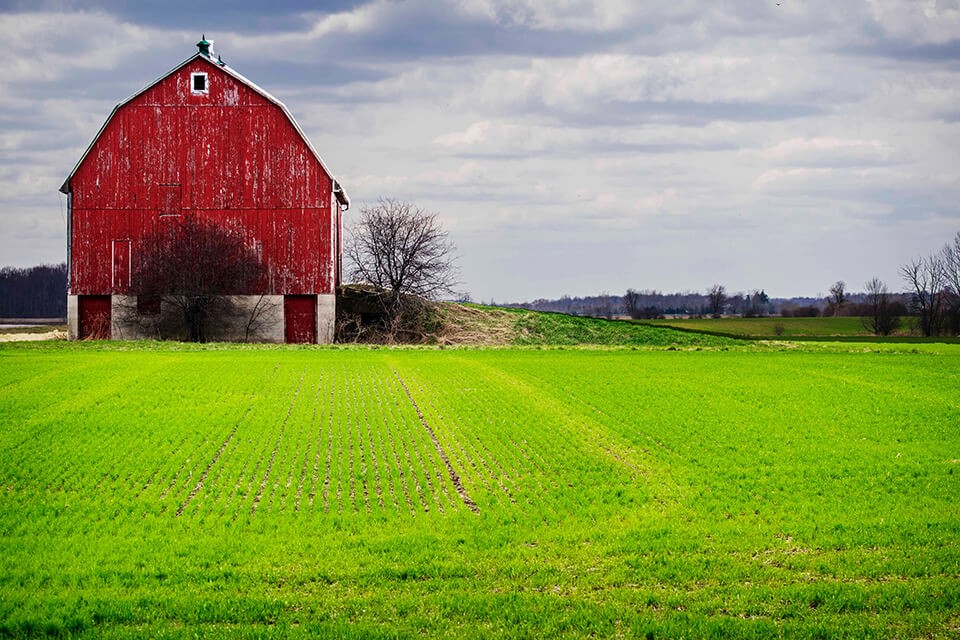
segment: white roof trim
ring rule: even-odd
[[[331,177],[333,192],[340,202],[348,207],[350,203],[349,198],[323,160],[285,104],[241,74],[227,66],[218,63],[198,52],[160,77],[115,106],[91,142],[62,185],[60,191],[66,194],[70,192],[70,181],[114,116],[119,109],[186,65],[199,58],[216,68],[223,71],[251,89],[281,109],[326,173]]]

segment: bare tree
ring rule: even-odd
[[[633,319],[637,319],[641,317],[640,302],[640,294],[635,290],[631,288],[628,288],[623,297],[623,301],[624,311]]]
[[[708,308],[711,314],[715,317],[719,317],[722,315],[725,305],[727,299],[725,287],[716,283],[708,291]]]
[[[746,307],[744,313],[744,317],[765,317],[770,311],[769,297],[764,290],[754,290],[746,298]]]
[[[925,336],[939,335],[941,327],[944,293],[943,289],[946,283],[945,271],[941,256],[933,255],[926,258],[918,258],[900,268],[900,272],[910,291],[912,307],[919,317],[921,333]]]
[[[842,308],[847,301],[846,288],[846,282],[839,280],[829,288],[830,295],[828,299],[828,309],[833,313],[830,315],[839,316]]]
[[[279,307],[278,303],[272,302],[268,296],[260,295],[253,307],[244,310],[243,316],[244,341],[248,342],[254,339],[260,332],[271,324],[275,312],[279,311]]]
[[[592,315],[609,319],[612,319],[614,312],[612,296],[608,292],[604,291],[597,297],[594,311]]]
[[[442,228],[436,215],[407,202],[390,199],[380,199],[375,205],[361,208],[359,220],[351,227],[347,255],[352,264],[350,274],[353,279],[372,285],[382,293],[383,308],[387,322],[388,337],[395,338],[404,315],[404,306],[410,296],[431,300],[453,294],[457,281],[455,246]]]
[[[950,243],[946,244],[941,251],[940,256],[944,273],[945,285],[945,322],[949,331],[955,334],[960,334],[960,232],[958,232]]]
[[[960,232],[958,232],[950,243],[946,244],[941,251],[941,255],[946,283],[952,290],[954,294],[960,296]]]
[[[879,279],[874,277],[865,284],[867,297],[866,306],[869,313],[863,319],[864,326],[875,335],[882,336],[887,336],[900,326],[900,318],[895,314],[890,295],[886,285]]]
[[[164,222],[164,227],[145,237],[133,275],[131,293],[137,296],[141,313],[150,306],[155,314],[163,307],[177,311],[158,325],[159,337],[170,337],[177,334],[182,326],[191,341],[205,342],[211,327],[219,323],[234,322],[241,312],[232,296],[250,292],[257,281],[262,278],[263,268],[254,250],[246,245],[242,236],[215,223],[192,216],[188,216],[179,221]],[[263,305],[258,303],[245,327],[248,332],[261,320]]]
[[[727,303],[730,311],[733,315],[741,315],[745,313],[748,305],[745,295],[741,292],[738,292],[733,295],[728,297]]]

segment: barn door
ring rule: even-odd
[[[78,339],[109,339],[111,335],[111,296],[78,296]]]
[[[316,308],[317,302],[316,296],[304,295],[286,295],[284,301],[285,343],[316,343]]]
[[[114,240],[112,243],[112,288],[115,293],[126,293],[130,287],[131,269],[131,240]]]

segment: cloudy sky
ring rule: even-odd
[[[639,289],[702,290],[717,282],[732,291],[763,288],[773,296],[816,295],[841,278],[855,291],[875,275],[899,291],[898,265],[937,250],[960,229],[960,0],[656,0],[366,0],[241,2],[0,0],[0,264],[22,266],[63,260],[65,255],[65,199],[57,190],[114,106],[192,55],[203,32],[228,64],[284,101],[359,209],[382,196],[408,200],[439,215],[458,247],[464,288],[477,300],[499,302]]]

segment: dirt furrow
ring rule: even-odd
[[[456,437],[454,433],[449,433],[449,440],[453,442],[454,446],[451,450],[452,458],[449,463],[456,468],[465,468],[469,466],[476,468],[469,456],[465,455],[468,462],[465,465],[462,459],[457,453],[457,447],[463,453],[463,449]],[[431,468],[434,470],[438,485],[441,487],[443,494],[452,509],[457,507],[457,496],[452,495],[448,488],[448,483],[444,482],[443,475],[438,465],[431,464]],[[421,397],[421,402],[426,397],[428,408],[433,405],[429,403],[430,395],[424,388],[422,384],[418,382],[417,385],[418,396]],[[443,423],[443,417],[438,409],[435,413],[439,422]],[[481,483],[486,483],[481,476]]]
[[[143,486],[136,495],[135,498],[140,498],[153,484],[155,478],[164,467],[163,462],[154,469],[154,470],[150,475]],[[182,449],[189,436],[185,435],[173,449],[170,454],[171,456]]]
[[[479,514],[480,510],[476,503],[471,499],[462,482],[459,475],[455,470],[441,444],[432,430],[404,381],[398,373],[394,370],[394,374],[399,381],[418,416],[422,425],[429,435],[441,459],[447,467],[449,477],[465,505],[474,512]]]
[[[354,464],[354,451],[352,435],[353,417],[352,413],[346,415],[346,433],[345,435],[348,458],[347,483],[349,501],[355,512],[359,512],[356,502],[355,487]],[[346,387],[344,393],[344,398],[350,398],[351,390],[349,377],[345,377],[345,383]],[[348,406],[350,410],[354,409],[352,401]]]
[[[342,425],[338,425],[336,432],[337,439],[336,454],[334,458],[334,462],[336,475],[336,488],[335,495],[337,503],[337,512],[342,513],[343,508],[342,495],[343,491],[342,472],[344,454],[343,447],[343,438],[344,440]],[[343,411],[339,411],[338,415],[343,415]]]
[[[390,420],[385,410],[382,410],[381,415],[395,464],[394,468],[397,474],[399,484],[411,514],[414,515],[416,511],[409,490],[407,481],[403,471],[403,464],[390,425]],[[375,378],[374,380],[377,390],[378,401],[383,405],[384,392],[379,379]],[[396,497],[394,495],[394,504],[399,508]]]
[[[329,501],[329,491],[331,476],[332,455],[333,445],[334,411],[334,403],[336,395],[335,389],[332,383],[330,389],[329,416],[327,438],[327,456],[325,468],[325,476],[323,488],[323,508],[324,512],[328,511]]]
[[[230,433],[202,473],[198,482],[186,499],[178,508],[176,512],[177,517],[181,516],[184,510],[187,506],[200,491],[203,487],[205,481],[209,473],[226,449],[236,433],[241,423],[252,410],[251,404],[234,426]]]
[[[300,475],[300,484],[297,488],[297,499],[294,505],[294,511],[300,511],[300,502],[303,498],[303,486],[307,480],[307,470],[310,465],[310,448],[309,445],[303,453],[303,468]],[[313,397],[313,413],[310,417],[310,428],[307,433],[311,432],[317,424],[317,406],[320,401],[320,391],[323,387],[323,377],[321,377],[319,382],[317,382],[317,390]],[[317,483],[317,473],[320,457],[320,445],[318,440],[317,447],[317,452],[314,459],[312,481],[308,495],[311,508],[313,505],[313,489]]]
[[[370,454],[370,459],[374,474],[375,491],[378,504],[382,510],[384,507],[384,503],[380,472],[376,449],[375,440],[370,422],[369,409],[364,398],[360,398],[363,403],[364,416],[367,432],[367,438]],[[370,510],[369,501],[367,504],[368,513]],[[362,383],[361,388],[366,387]]]
[[[265,473],[253,502],[251,509],[251,516],[255,514],[263,495],[264,490],[268,482],[286,427],[294,406],[299,395],[306,370],[301,373],[301,376],[285,417],[281,426],[280,432],[273,448]]]
[[[369,498],[369,488],[367,480],[367,457],[364,445],[365,437],[359,418],[361,413],[369,431],[369,422],[366,407],[360,396],[361,382],[357,379],[352,396],[353,400],[353,405],[356,415],[354,420],[356,429],[356,438],[359,455],[359,470],[361,481],[364,507],[367,513],[371,513]],[[354,504],[355,511],[359,511],[358,504]]]
[[[309,458],[310,448],[308,444],[305,448],[300,478],[296,493],[294,511],[299,513],[303,492],[309,466]],[[312,412],[308,434],[314,428],[317,423],[317,408],[322,387],[322,376],[320,381],[318,381],[312,408]],[[313,484],[315,485],[317,478],[317,464],[316,461],[313,470]],[[309,495],[310,504],[312,505],[313,493],[312,486]],[[319,447],[316,455],[319,457]]]

